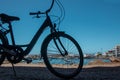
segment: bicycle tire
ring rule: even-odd
[[[4,35],[3,34],[1,30],[0,33],[0,45],[8,45],[8,43]],[[0,50],[0,66],[2,64],[5,59],[6,55],[5,57],[5,53],[2,49],[1,47]]]
[[[47,36],[43,42],[41,52],[45,63],[48,69],[55,75],[62,78],[66,78],[67,79],[72,78],[78,75],[82,69],[83,65],[83,54],[81,49],[79,45],[76,40],[69,35],[62,32],[55,32],[57,33],[53,33],[48,36]],[[79,54],[75,55],[77,54],[72,54],[72,52],[69,52],[68,55],[64,56],[59,54],[59,53],[58,49],[56,48],[55,47],[56,46],[54,42],[52,42],[54,38],[58,39],[56,38],[60,38],[62,43],[65,46],[65,45],[68,47],[64,47],[66,48],[67,51],[69,47],[67,46],[70,45],[71,46],[75,46],[71,48],[76,48],[78,52],[75,52]],[[50,53],[49,46],[51,43],[53,47],[54,44],[54,50],[55,49],[57,49],[55,52],[51,51]],[[62,38],[67,40],[67,42],[72,42],[70,43],[74,44],[72,45],[68,44],[68,45],[65,43],[65,41],[62,41],[61,37]],[[59,62],[64,61],[65,63],[59,63],[57,64],[53,63],[54,61],[55,60],[57,60]],[[59,40],[57,43],[60,49]],[[71,59],[69,62],[67,59]],[[66,64],[68,65],[65,64],[68,63],[70,63],[70,65]],[[66,60],[65,62],[65,57],[66,59]],[[62,68],[59,67],[61,66]],[[71,71],[74,70],[73,72]],[[51,49],[53,49],[52,47]],[[52,63],[52,60],[53,60],[53,61]],[[73,63],[72,61],[73,59]],[[62,49],[61,50],[62,52]],[[62,67],[63,66],[65,67]]]

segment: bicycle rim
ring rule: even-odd
[[[71,78],[75,76],[81,71],[83,64],[83,56],[82,51],[78,43],[70,36],[66,34],[59,34],[59,38],[61,42],[64,46],[65,50],[66,49],[68,53],[69,54],[65,55],[64,56],[65,52],[61,45],[60,44],[58,38],[57,40],[58,36],[57,37],[52,35],[52,37],[50,36],[46,39],[45,46],[44,44],[45,52],[46,52],[44,56],[44,60],[49,70],[56,75],[63,78]],[[59,51],[54,42],[53,38],[56,38],[56,42],[59,47],[60,51]],[[62,54],[60,52],[61,50]]]

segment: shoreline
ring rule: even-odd
[[[95,67],[113,67],[120,66],[120,62],[109,62],[97,63],[97,64],[93,62],[93,64],[91,64],[83,65],[83,68],[92,67],[90,68]],[[31,63],[29,64],[25,63],[18,63],[13,65],[16,66],[29,67],[27,66],[31,67],[45,67],[47,66],[43,63]],[[6,64],[2,64],[0,67],[12,67],[12,64],[8,63],[4,63]],[[59,65],[59,64],[58,63],[58,65]]]

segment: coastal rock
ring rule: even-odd
[[[104,64],[106,63],[101,60],[95,60],[87,64],[90,65],[97,65]]]
[[[111,57],[109,58],[111,62],[120,62],[120,59],[115,57]]]
[[[11,63],[7,60],[6,60],[2,63],[4,64],[8,64]]]

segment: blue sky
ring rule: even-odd
[[[115,47],[113,46],[120,44],[120,0],[60,0],[65,8],[66,14],[64,21],[62,22],[60,26],[60,30],[64,30],[67,33],[73,36],[79,43],[84,53],[95,53],[99,51],[105,52],[113,48]],[[18,44],[22,44],[29,43],[31,39],[35,33],[39,26],[43,22],[45,18],[41,17],[40,19],[33,19],[32,16],[29,15],[29,12],[41,11],[45,11],[50,5],[51,0],[1,0],[0,3],[0,13],[5,13],[10,15],[17,16],[21,18],[21,20],[16,22],[13,22],[13,27],[15,35],[16,43]],[[48,34],[49,29],[46,29],[46,30],[31,53],[39,53],[40,49],[40,45],[44,37],[44,36]],[[60,16],[60,11],[56,3],[51,13],[49,14]]]

